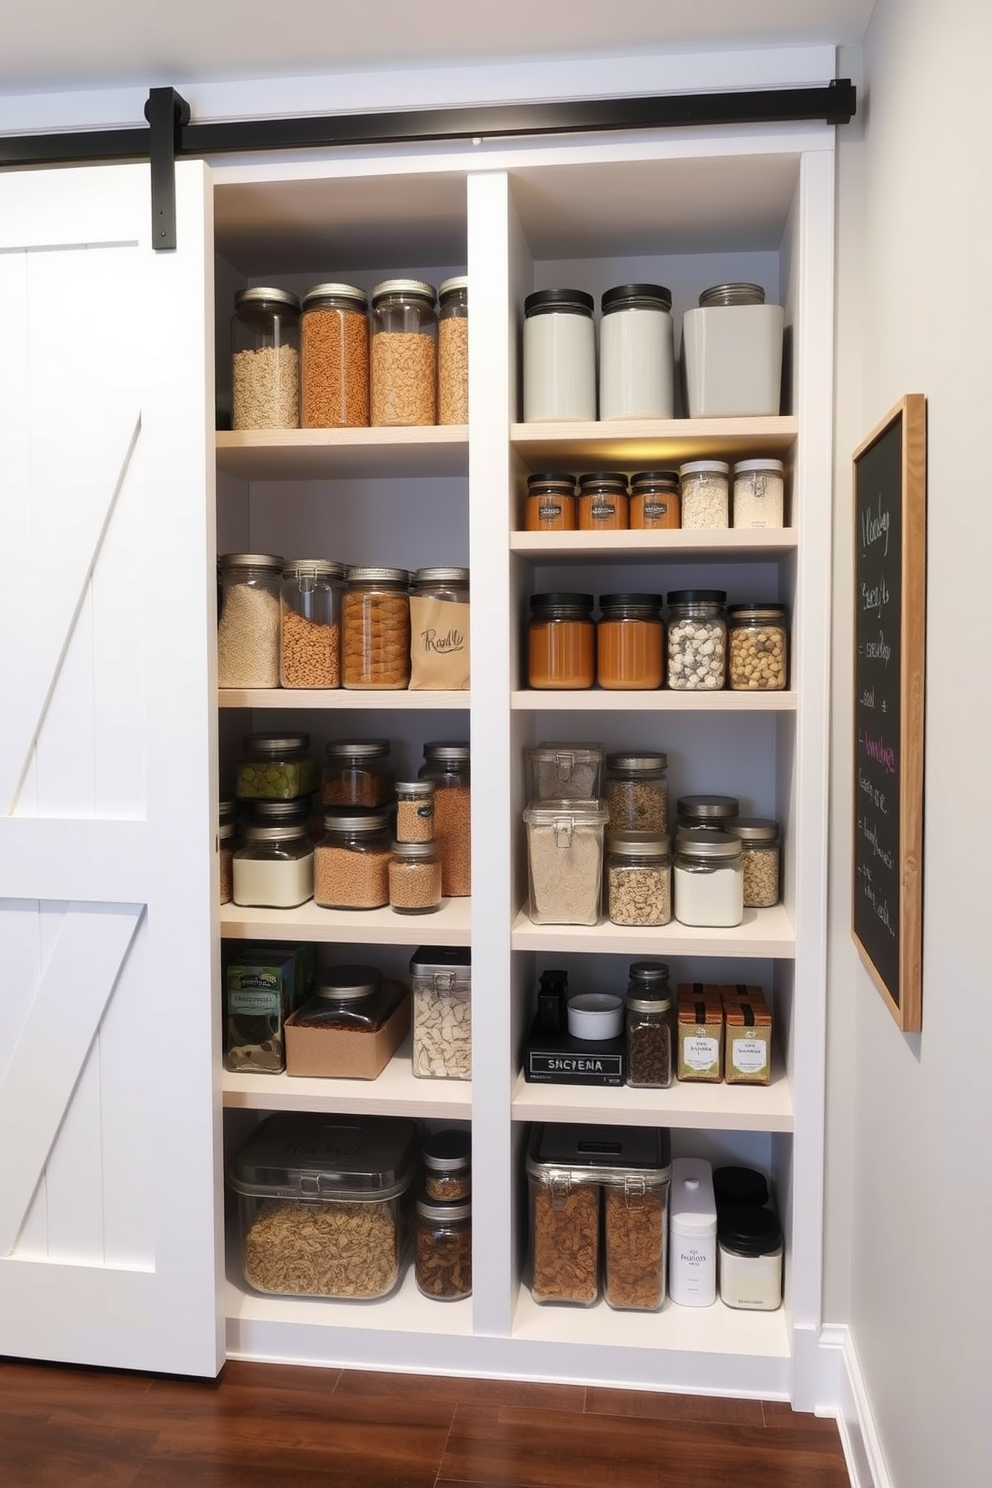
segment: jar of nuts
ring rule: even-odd
[[[669,837],[651,832],[633,831],[608,834],[606,846],[607,905],[609,918],[612,924],[638,927],[667,925],[671,920],[672,906],[671,879],[672,865]]]
[[[610,832],[638,831],[668,832],[667,753],[646,751],[610,752],[606,757],[607,780],[606,794]]]
[[[402,690],[407,688],[410,677],[410,642],[409,573],[404,569],[381,567],[353,567],[348,571],[347,584],[342,603],[342,679],[345,690]]]
[[[377,812],[354,814],[346,812],[328,812],[325,816],[325,832],[314,851],[314,900],[319,906],[337,909],[376,909],[389,903],[389,867],[392,855],[386,814]]]
[[[668,630],[668,686],[674,690],[722,690],[725,684],[726,650],[725,590],[699,590],[672,591],[668,596],[670,611]]]
[[[458,1128],[447,1128],[432,1133],[424,1142],[422,1152],[425,1177],[425,1190],[428,1197],[434,1201],[447,1202],[463,1201],[469,1198],[471,1190],[471,1137],[469,1131]]]
[[[371,422],[373,426],[415,426],[435,424],[437,410],[436,387],[436,293],[432,285],[415,279],[394,279],[381,282],[373,289],[371,329]]]
[[[342,283],[322,283],[312,287],[303,297],[301,327],[301,428],[335,428],[368,426],[369,420],[368,296],[360,288]]]
[[[787,632],[784,606],[776,604],[749,604],[733,604],[728,610],[729,687],[733,690],[784,690],[786,686],[787,666]]]
[[[742,851],[744,908],[771,907],[778,903],[780,895],[780,834],[778,824],[770,819],[739,817],[727,825],[727,831],[740,839]]]
[[[285,688],[336,688],[340,686],[340,629],[339,620],[340,594],[345,570],[343,565],[330,560],[294,560],[283,568],[281,609],[280,662],[280,685]]]

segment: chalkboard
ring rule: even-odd
[[[905,396],[854,454],[854,617],[855,647],[853,888],[852,933],[866,967],[902,1030],[920,1030],[922,995],[923,755],[925,639],[926,445],[924,396],[915,394]]]

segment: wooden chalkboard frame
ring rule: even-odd
[[[852,870],[852,934],[866,969],[902,1031],[920,1031],[922,1015],[922,925],[926,560],[926,402],[923,394],[906,394],[854,452],[854,788]],[[889,549],[890,518],[899,535]],[[888,674],[888,658],[894,652],[898,663]]]

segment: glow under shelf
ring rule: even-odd
[[[413,916],[398,914],[388,908],[365,911],[345,911],[320,908],[311,900],[297,908],[284,910],[244,907],[229,903],[220,908],[220,931],[222,938],[400,945],[469,945],[471,936],[471,900],[467,898],[445,899],[439,912]]]

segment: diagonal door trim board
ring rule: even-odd
[[[12,1253],[38,1183],[45,1168],[95,1036],[118,979],[144,909],[141,904],[99,905],[70,903],[50,959],[32,1002],[28,1017],[0,1083],[0,1131],[11,1135],[0,1146],[0,1258]]]

